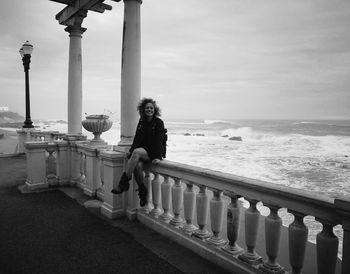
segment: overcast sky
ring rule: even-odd
[[[262,118],[275,119],[350,118],[350,1],[346,0],[217,0],[144,0],[141,7],[142,59],[142,96],[155,98],[161,106],[164,118],[227,119],[250,118]],[[7,106],[14,111],[25,114],[23,65],[18,50],[27,39],[34,45],[30,73],[31,113],[33,119],[67,119],[68,54],[69,42],[68,34],[54,17],[65,5],[45,0],[26,1],[20,0],[0,1],[0,106]],[[83,63],[83,113],[96,114],[111,111],[119,118],[120,104],[120,78],[123,10],[124,4],[105,0],[106,4],[112,5],[113,9],[102,14],[90,12],[82,24],[87,29],[82,38]]]

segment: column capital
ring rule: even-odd
[[[86,28],[84,28],[79,25],[77,26],[78,25],[75,25],[71,26],[67,26],[64,30],[70,34],[69,36],[71,37],[72,36],[76,36],[81,37],[81,36],[86,30]]]
[[[142,4],[142,0],[124,0],[124,4],[126,2],[132,1],[136,1],[140,3],[141,4]]]

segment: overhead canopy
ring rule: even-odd
[[[55,18],[59,21],[60,24],[64,25],[69,26],[74,24],[74,17],[77,15],[81,14],[83,12],[85,13],[90,10],[93,11],[97,12],[102,13],[106,10],[111,10],[112,6],[102,3],[106,0],[49,0],[51,1],[61,3],[67,5],[66,7],[57,14]],[[118,2],[121,0],[112,0]]]

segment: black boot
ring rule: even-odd
[[[119,184],[116,189],[112,189],[111,192],[114,194],[120,194],[124,192],[124,191],[128,191],[129,187],[129,182],[130,178],[128,178],[127,174],[124,172],[121,177]]]
[[[140,200],[140,206],[143,207],[147,204],[147,188],[143,185],[145,184],[141,184],[140,186],[139,184],[139,187],[137,191],[138,191],[138,193]]]

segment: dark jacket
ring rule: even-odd
[[[165,132],[164,123],[160,118],[155,117],[149,122],[144,119],[140,118],[137,126],[135,136],[132,145],[130,149],[130,153],[132,153],[134,149],[140,147],[144,148],[147,152],[151,160],[156,158],[161,160],[163,157],[163,140]]]

